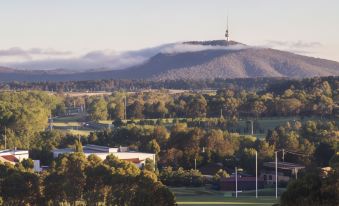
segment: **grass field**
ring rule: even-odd
[[[74,135],[87,136],[91,133],[89,132],[94,132],[94,130],[67,130],[67,132],[73,134]]]
[[[85,122],[86,114],[83,113],[76,116],[72,116],[55,118],[53,124],[57,129],[69,131],[74,134],[86,135],[89,134],[88,128],[82,128],[80,122]],[[304,122],[308,120],[318,120],[320,117],[310,117],[302,119],[298,117],[279,117],[265,118],[261,118],[257,121],[261,130],[261,133],[257,132],[253,135],[259,138],[265,138],[266,134],[269,129],[273,129],[278,126],[286,124],[286,122],[300,121]],[[244,133],[244,129],[247,128],[248,124],[246,119],[240,119],[238,127],[233,129],[240,129],[240,134],[244,135],[249,133]],[[170,128],[173,123],[174,118],[165,118],[167,119],[162,119],[162,121],[166,127]],[[99,121],[99,124],[106,126],[112,124],[112,120],[107,120],[103,121]],[[135,119],[133,120],[137,125],[140,121],[140,119]],[[157,119],[146,119],[149,121],[157,122]],[[193,119],[189,118],[185,120],[189,122]],[[207,119],[209,118],[201,118],[201,122]],[[185,118],[178,118],[178,120],[182,120]],[[83,130],[85,131],[77,131],[77,129]],[[127,122],[126,119],[122,121]]]
[[[72,116],[58,117],[53,118],[53,122],[81,122],[85,121],[86,116],[87,115],[82,113],[77,115]]]
[[[80,115],[61,117],[57,117],[53,119],[53,126],[54,128],[63,132],[68,133],[75,135],[87,136],[91,133],[89,132],[93,132],[95,130],[85,127],[82,126],[82,122],[85,122],[86,114],[82,113],[78,114]]]
[[[211,205],[219,205],[236,206],[240,205],[245,206],[254,206],[252,205],[261,206],[271,206],[279,202],[273,197],[263,197],[256,199],[257,198],[247,197],[232,198],[230,197],[220,197],[206,196],[208,197],[202,196],[200,196],[193,199],[185,197],[183,199],[182,197],[178,198],[177,197],[177,201],[178,205],[185,205],[198,206],[206,205],[204,206]]]
[[[241,194],[238,198],[232,197],[232,192],[226,192],[208,189],[204,187],[170,187],[171,191],[175,194],[178,205],[192,205],[190,206],[199,205],[241,205],[245,206],[254,205],[273,205],[279,202],[274,196],[260,196],[261,195],[274,194],[273,189],[267,189],[259,190],[259,196],[257,200],[255,197],[255,191],[250,191]],[[283,191],[281,190],[278,192],[280,193]]]
[[[56,127],[79,127],[82,125],[78,122],[53,122],[53,126]]]

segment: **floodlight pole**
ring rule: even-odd
[[[256,167],[256,198],[258,198],[258,167],[257,154],[257,150],[256,153],[256,157],[255,161]]]
[[[278,165],[278,161],[277,154],[278,153],[276,150],[275,155],[275,179],[276,193],[276,200],[278,197],[278,167],[277,169]]]
[[[7,148],[7,141],[6,130],[7,130],[5,126],[5,129],[4,139],[5,143],[4,141],[5,147],[5,151]]]
[[[124,108],[125,106],[124,111],[124,118],[126,121],[127,117],[127,98],[125,94],[124,101]]]
[[[237,180],[238,182],[237,177],[237,167],[235,167],[235,181],[236,191],[235,195],[236,193],[236,199],[238,196],[238,184]]]
[[[254,131],[253,120],[250,120],[251,124],[251,135],[255,134],[254,133]]]
[[[195,167],[194,167],[196,171],[196,159],[195,157],[194,162]]]

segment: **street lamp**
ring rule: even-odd
[[[235,167],[235,181],[236,191],[235,195],[236,193],[236,199],[238,196],[238,186],[237,173],[237,167]]]
[[[196,171],[197,167],[197,161],[195,157],[194,162],[194,168]],[[205,147],[202,148],[202,153],[205,153]]]
[[[278,160],[277,155],[278,151],[276,151],[275,154],[275,179],[276,193],[276,200],[278,197],[278,168],[277,170],[278,164]]]
[[[257,156],[257,150],[256,152],[255,155],[256,153],[255,158],[255,162],[256,166],[255,164],[256,172],[256,198],[258,198],[258,163],[257,158],[258,154]]]

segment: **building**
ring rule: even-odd
[[[118,158],[118,159],[128,161],[133,163],[140,168],[141,167],[145,164],[146,159],[151,159],[155,164],[155,154],[149,153],[144,153],[131,151],[126,147],[119,147],[113,148],[102,146],[87,144],[89,145],[87,145],[83,147],[83,151],[86,157],[93,154],[99,157],[103,160],[109,155],[112,154]],[[74,148],[62,148],[64,149],[59,149],[53,150],[53,157],[56,158],[60,155],[63,154],[68,153],[72,153],[74,152]]]
[[[237,179],[237,183],[238,191],[255,190],[256,188],[256,177],[238,174]],[[220,190],[229,191],[235,191],[236,189],[236,180],[235,175],[231,175],[233,176],[226,178],[222,178],[220,181]],[[260,189],[264,188],[264,181],[262,178],[258,177],[258,189]]]
[[[297,179],[298,171],[301,170],[305,168],[305,166],[297,164],[285,162],[278,162],[277,165],[278,182],[285,182],[287,183],[293,177]],[[275,162],[266,162],[263,164],[264,168],[260,175],[267,185],[271,185],[275,184],[276,178],[276,174],[275,169],[276,165]]]
[[[6,149],[8,150],[0,150],[0,162],[7,162],[14,165],[15,164],[23,160],[23,159],[27,159],[29,158],[29,154],[28,150],[19,150],[13,149],[15,150]]]

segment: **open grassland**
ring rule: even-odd
[[[267,130],[272,129],[273,129],[278,126],[286,124],[288,122],[292,123],[296,121],[307,122],[305,121],[312,120],[318,120],[321,118],[316,116],[312,117],[308,117],[302,118],[298,116],[292,116],[290,117],[269,117],[261,118],[257,119],[255,125],[255,129],[264,131],[263,133],[255,132],[255,135],[260,137],[261,136],[266,134]],[[167,126],[172,126],[174,123],[174,121],[185,122],[194,122],[201,121],[216,120],[219,118],[168,118],[164,118],[160,120],[163,122],[161,123]],[[255,121],[255,119],[254,118],[250,118],[246,119],[241,118],[238,122],[238,126],[233,129],[240,129],[242,135],[245,128],[249,128],[249,124],[248,121],[250,120]],[[139,124],[141,120],[145,122],[153,122],[153,124],[156,124],[159,119],[131,119],[127,120],[122,120],[123,123],[132,122],[136,124]],[[107,125],[109,124],[113,124],[111,123],[115,120],[103,120],[98,122],[101,124]]]
[[[72,134],[73,135],[87,136],[91,133],[89,132],[94,132],[94,129],[88,128],[83,126],[82,124],[85,120],[86,116],[85,114],[77,114],[79,115],[61,117],[57,117],[53,119],[53,124],[52,124],[54,128],[63,132]]]
[[[82,122],[86,121],[86,118],[87,114],[85,113],[78,113],[80,114],[69,116],[57,117],[53,118],[53,122]]]
[[[94,132],[94,130],[67,130],[67,132],[73,135],[87,136],[91,133],[89,132]]]
[[[55,127],[79,127],[82,125],[78,122],[53,122],[52,126],[53,125]]]
[[[279,202],[274,196],[265,196],[269,194],[272,195],[274,194],[274,189],[267,189],[259,190],[259,196],[257,200],[255,197],[255,191],[248,191],[241,194],[238,198],[232,197],[232,192],[219,191],[208,189],[204,187],[170,187],[171,191],[176,195],[176,199],[179,205],[239,205],[243,205],[247,206],[252,205],[273,205]],[[279,189],[279,193],[283,192]]]
[[[101,92],[97,91],[99,92],[64,92],[63,94],[66,96],[74,97],[91,96],[107,96],[112,94],[112,92],[107,92],[103,91]],[[55,92],[49,92],[49,94],[54,95],[58,94]]]
[[[309,120],[319,120],[319,117],[307,117],[302,119],[297,116],[295,117],[272,117],[262,118],[258,119],[255,125],[254,135],[258,138],[265,138],[268,130],[272,130],[278,126],[283,125],[289,122],[293,123],[294,121],[298,121],[305,122]],[[80,134],[78,133],[84,134],[92,131],[86,132],[76,132],[76,130],[84,130],[86,131],[90,129],[81,126],[81,122],[85,122],[86,118],[86,114],[78,114],[80,115],[63,117],[54,118],[53,126],[58,129],[63,130],[72,130],[71,134],[72,133]],[[174,123],[174,121],[185,122],[200,121],[215,120],[218,118],[194,118],[196,119],[188,118],[165,118],[160,121],[169,129]],[[239,129],[241,135],[249,134],[249,126],[248,119],[240,119],[238,122],[238,126],[233,130],[238,131]],[[147,124],[151,122],[153,126],[157,123],[159,119],[132,119],[134,120],[128,119],[130,120],[123,120],[124,123],[134,123],[137,125],[141,123],[140,120]],[[107,127],[112,124],[113,120],[103,120],[99,121],[97,126],[103,126],[103,128]]]

